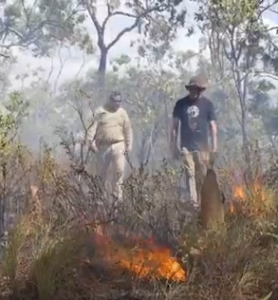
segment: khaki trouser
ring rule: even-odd
[[[200,200],[200,193],[203,181],[206,175],[207,167],[209,159],[209,152],[203,152],[197,151],[189,152],[186,148],[182,148],[181,150],[186,173],[186,180],[187,186],[189,190],[190,201],[197,204]]]
[[[111,182],[112,195],[116,197],[117,200],[122,200],[122,187],[124,175],[125,163],[125,142],[118,142],[111,144],[98,144],[97,163],[97,172],[103,181],[103,182],[107,187],[108,179],[108,175],[112,175]]]

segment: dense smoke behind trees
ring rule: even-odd
[[[278,140],[277,94],[278,50],[277,28],[269,24],[278,16],[277,1],[240,0],[210,1],[201,0],[189,1],[131,1],[50,0],[28,1],[10,0],[2,3],[0,31],[1,58],[1,90],[2,106],[6,107],[13,101],[9,108],[15,114],[21,110],[25,112],[20,115],[20,124],[17,131],[22,140],[37,151],[41,137],[50,145],[59,145],[59,137],[54,133],[63,128],[76,135],[84,130],[83,125],[88,126],[92,119],[91,110],[104,101],[110,91],[116,89],[124,94],[124,104],[130,113],[135,131],[135,141],[133,155],[134,161],[139,162],[149,161],[153,163],[169,156],[167,141],[167,125],[175,101],[185,93],[184,84],[191,76],[201,72],[206,74],[210,80],[210,86],[206,93],[215,103],[219,120],[220,148],[225,155],[232,157],[230,149],[248,149],[248,145],[256,138],[264,148],[276,149]],[[8,75],[12,66],[16,66],[17,62],[13,49],[19,49],[36,57],[51,57],[61,49],[84,52],[84,56],[98,58],[98,65],[79,76],[72,74],[71,79],[58,85],[50,82],[48,76],[43,75],[35,70],[26,74],[20,79],[24,84],[16,91],[12,88],[14,78]],[[174,46],[177,36],[193,36],[199,34],[199,49],[177,51]],[[121,39],[130,33],[134,32],[134,38],[130,38],[130,48],[137,53],[135,59],[128,48],[114,60],[109,59],[111,49],[115,49]],[[115,37],[109,40],[107,32],[107,25],[114,18],[119,18],[128,25],[117,33]],[[14,92],[19,93],[15,102]]]

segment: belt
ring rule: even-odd
[[[97,145],[102,146],[108,146],[122,142],[124,142],[124,140],[114,141],[101,140],[97,140],[96,143]]]

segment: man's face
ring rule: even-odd
[[[193,87],[189,87],[188,89],[190,98],[193,100],[197,100],[200,96],[202,92],[202,90],[200,88],[192,86]]]
[[[120,95],[116,96],[114,96],[110,98],[110,102],[111,106],[115,111],[119,109],[121,105],[122,99]]]

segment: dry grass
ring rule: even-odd
[[[178,299],[197,300],[262,300],[277,299],[278,293],[278,218],[276,200],[276,194],[267,186],[249,186],[231,211],[230,204],[226,206],[226,222],[205,231],[198,225],[198,217],[194,216],[190,222],[186,222],[186,217],[171,189],[175,181],[175,175],[165,164],[157,174],[150,175],[143,170],[135,172],[126,182],[125,191],[128,200],[121,210],[120,219],[114,220],[113,205],[103,198],[97,179],[84,172],[77,173],[75,168],[66,172],[60,170],[48,155],[32,165],[30,177],[34,178],[37,189],[33,186],[30,193],[26,193],[25,202],[29,205],[9,234],[3,250],[0,272],[1,279],[0,292],[0,299],[6,300],[11,299],[17,300],[34,299],[38,300],[87,299],[162,299],[173,300]],[[156,251],[156,255],[166,255],[166,248],[178,253],[180,264],[186,271],[186,282],[177,282],[162,276],[151,275],[143,277],[135,274],[135,267],[128,269],[122,258],[133,260],[143,248],[145,252]],[[150,237],[155,239],[155,246],[149,242]],[[112,219],[117,223],[109,224]]]

